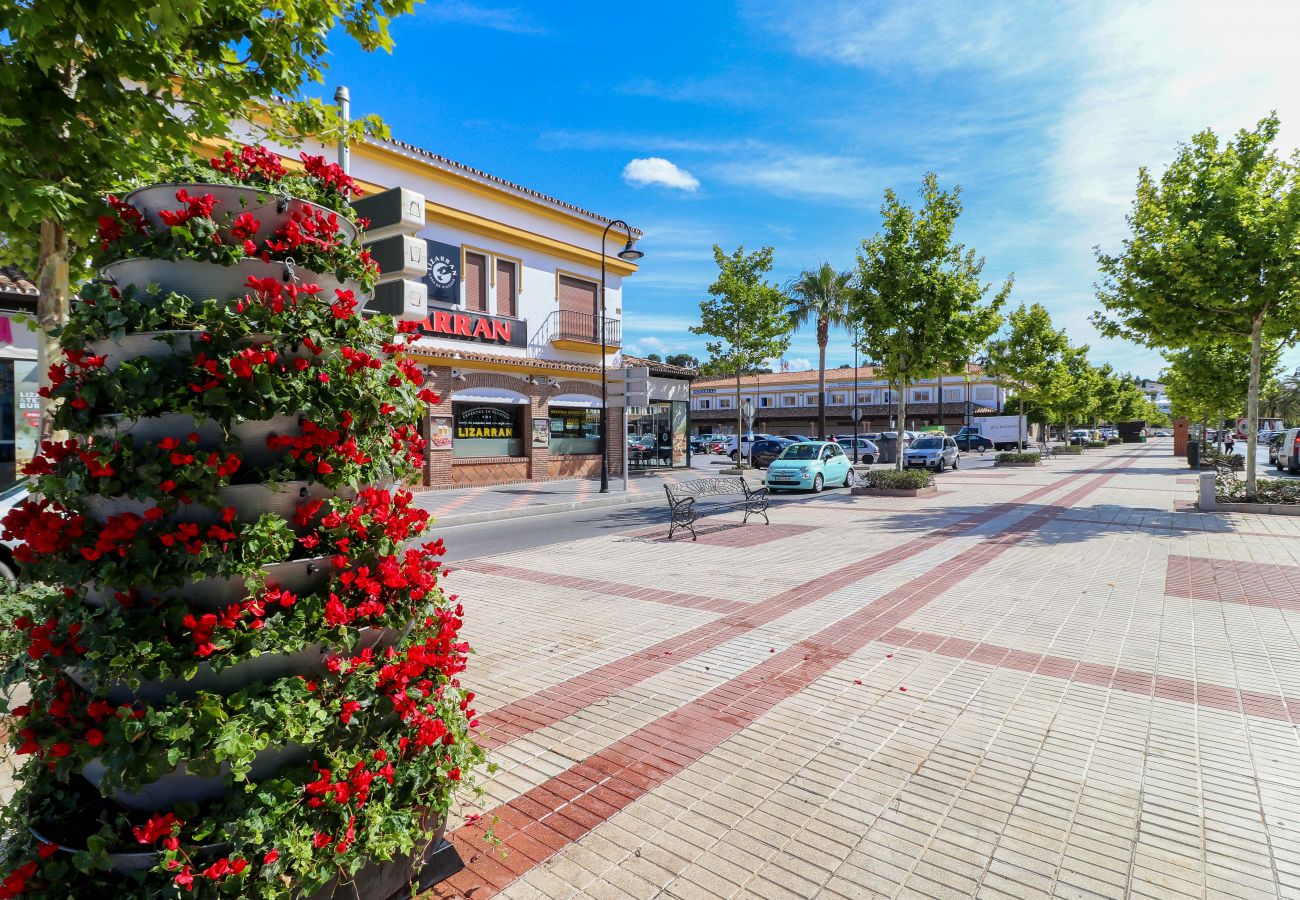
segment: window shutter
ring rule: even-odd
[[[517,272],[516,263],[506,260],[496,259],[496,315],[516,317]]]
[[[486,278],[487,274],[487,261],[484,255],[466,251],[463,278],[465,286],[465,307],[466,311],[486,312],[487,290]]]
[[[561,310],[595,316],[598,312],[598,287],[596,283],[561,275],[559,279],[559,305]]]

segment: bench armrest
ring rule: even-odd
[[[763,487],[751,489],[746,486],[746,499],[767,499],[769,495],[769,488]]]

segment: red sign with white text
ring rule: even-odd
[[[527,347],[526,321],[512,318],[492,316],[486,314],[436,308],[431,305],[428,318],[424,322],[423,329],[426,335],[500,346]]]

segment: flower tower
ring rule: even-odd
[[[460,640],[461,608],[439,587],[441,543],[424,538],[429,519],[404,488],[422,457],[418,421],[430,396],[403,349],[416,324],[361,314],[379,273],[358,239],[366,225],[349,205],[357,186],[338,167],[310,156],[291,172],[274,153],[250,146],[170,174],[170,181],[112,198],[100,225],[99,279],[85,287],[59,336],[65,359],[50,370],[56,425],[68,438],[44,444],[29,468],[34,493],[4,520],[5,537],[21,539],[20,650],[10,664],[8,683],[26,682],[31,700],[14,709],[10,741],[24,760],[18,794],[8,806],[0,897],[70,898],[145,897],[333,898],[406,896],[454,852],[439,840],[451,803],[483,756],[473,739],[473,696],[458,683],[469,648]]]

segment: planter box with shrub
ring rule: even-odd
[[[927,470],[904,470],[884,469],[868,471],[852,489],[852,495],[914,497],[931,495],[937,493],[934,474]]]
[[[995,467],[1032,467],[1041,465],[1041,455],[1036,452],[1003,452],[997,454],[995,458]]]

